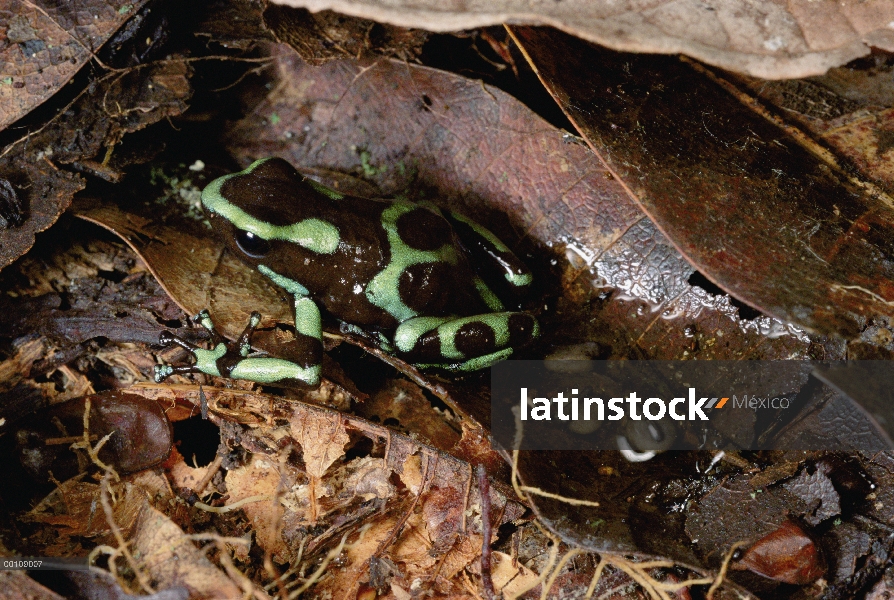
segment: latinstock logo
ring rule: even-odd
[[[626,417],[635,420],[646,419],[656,421],[668,417],[676,421],[710,420],[704,410],[714,410],[724,408],[730,397],[697,397],[695,388],[688,388],[688,397],[677,397],[667,402],[658,397],[642,398],[635,392],[631,392],[625,397],[612,397],[606,401],[599,397],[578,397],[578,388],[572,388],[568,397],[561,390],[550,399],[544,396],[528,398],[528,388],[522,386],[520,390],[519,413],[520,420],[548,421],[554,418],[563,421],[594,420],[603,421],[620,421]],[[746,403],[747,396],[743,396],[742,404]]]

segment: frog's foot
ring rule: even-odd
[[[322,346],[319,339],[311,339],[308,364],[299,364],[286,360],[268,357],[248,357],[251,350],[251,336],[261,319],[261,315],[256,312],[252,313],[248,324],[235,343],[229,346],[214,328],[207,311],[202,311],[193,320],[209,330],[212,338],[213,348],[209,350],[202,349],[166,331],[160,335],[159,343],[165,346],[178,345],[192,354],[196,362],[191,365],[174,366],[170,365],[156,365],[154,371],[154,380],[159,383],[173,374],[202,373],[213,376],[221,376],[269,384],[285,384],[298,383],[315,386],[319,383],[321,370]],[[300,332],[298,337],[305,337]]]
[[[395,333],[394,344],[403,357],[421,366],[438,366],[449,369],[469,371],[485,368],[510,356],[515,349],[528,343],[539,335],[539,324],[532,315],[522,312],[497,312],[459,318],[445,317],[416,317],[400,323]]]

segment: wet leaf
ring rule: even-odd
[[[515,28],[514,33],[542,80],[591,145],[653,219],[698,270],[739,299],[774,317],[824,333],[835,333],[848,338],[858,335],[864,318],[894,314],[894,249],[891,245],[894,212],[891,199],[853,181],[790,138],[786,132],[742,104],[697,67],[675,58],[633,56],[602,50],[554,30]],[[567,77],[567,73],[585,73],[588,77]]]
[[[144,4],[146,0],[86,0],[76,4],[47,2],[42,0],[3,0],[0,4],[0,96],[0,131],[46,100],[65,84],[86,63],[114,32]]]
[[[630,52],[683,53],[724,68],[766,78],[788,78],[815,75],[869,53],[871,46],[894,50],[894,36],[887,25],[894,16],[894,6],[889,2],[855,3],[814,2],[803,0],[782,4],[768,0],[749,3],[746,10],[740,4],[713,0],[709,2],[662,1],[643,4],[633,2],[599,3],[576,0],[562,2],[506,0],[475,4],[445,5],[434,0],[381,3],[370,0],[278,0],[282,4],[305,7],[313,11],[328,10],[408,27],[417,27],[435,31],[452,31],[508,23],[553,26],[584,39],[607,47]]]

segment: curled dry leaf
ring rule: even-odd
[[[894,256],[890,242],[894,221],[894,199],[868,184],[853,180],[790,137],[787,132],[748,108],[699,69],[675,58],[626,55],[604,50],[552,29],[512,28],[513,34],[542,80],[584,137],[637,201],[682,252],[703,274],[739,299],[770,315],[820,333],[856,337],[867,317],[894,315]],[[584,73],[588,76],[568,77],[567,73]]]
[[[243,595],[241,586],[209,560],[203,551],[195,547],[192,539],[167,515],[157,509],[150,503],[149,498],[158,497],[170,497],[170,488],[161,476],[147,471],[134,478],[131,484],[124,487],[122,497],[114,506],[114,520],[128,542],[130,552],[138,558],[137,565],[159,588],[182,586],[190,591],[189,597],[237,598]],[[118,543],[114,536],[109,534],[99,542],[118,548]],[[123,565],[124,559],[118,556],[119,570]],[[218,535],[208,535],[209,543]]]
[[[56,3],[43,0],[2,0],[0,4],[0,97],[0,131],[29,112],[51,96],[60,88],[82,67],[119,27],[139,10],[147,0],[87,0],[76,3]]]
[[[308,580],[313,569],[338,557],[339,569],[329,568],[314,587],[314,596],[355,597],[360,586],[371,578],[370,563],[401,564],[402,568],[382,578],[406,590],[419,578],[428,589],[453,597],[461,592],[456,576],[462,569],[473,568],[481,551],[480,499],[471,481],[472,467],[463,461],[374,423],[295,400],[215,388],[204,388],[211,420],[228,424],[222,428],[225,446],[251,449],[251,458],[242,464],[230,464],[226,478],[229,505],[238,502],[252,524],[256,543],[279,563],[313,565],[304,571]],[[493,515],[498,515],[492,529],[521,517],[525,509],[497,486],[489,492]],[[198,402],[196,390],[191,390],[177,402]],[[291,571],[282,582],[297,587]]]
[[[433,0],[392,0],[388,2],[369,0],[277,0],[282,4],[307,8],[313,11],[329,10],[403,26],[439,31],[452,31],[508,23],[553,26],[579,37],[617,50],[690,55],[710,64],[764,78],[777,79],[815,75],[870,53],[870,46],[894,50],[894,33],[890,25],[894,16],[894,3],[886,0],[866,3],[819,3],[803,0],[781,3],[770,0],[751,2],[745,7],[733,0],[711,0],[707,2],[672,0],[645,3],[536,0],[505,0],[449,5]]]

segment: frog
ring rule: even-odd
[[[323,350],[322,320],[325,313],[337,321],[341,332],[359,335],[386,352],[422,369],[437,367],[456,372],[481,370],[505,359],[540,335],[536,316],[521,309],[509,310],[495,290],[517,299],[526,295],[533,281],[532,272],[496,235],[470,218],[430,203],[417,203],[404,199],[363,198],[344,194],[304,176],[285,159],[273,157],[256,160],[244,170],[219,177],[204,187],[200,200],[213,228],[232,252],[293,297],[296,360],[252,354],[251,337],[262,316],[254,311],[244,331],[231,346],[215,329],[207,309],[193,319],[210,332],[211,349],[203,349],[165,330],[158,341],[164,346],[179,345],[193,355],[193,365],[155,365],[154,378],[157,383],[174,374],[201,373],[268,384],[317,386],[320,381]]]

